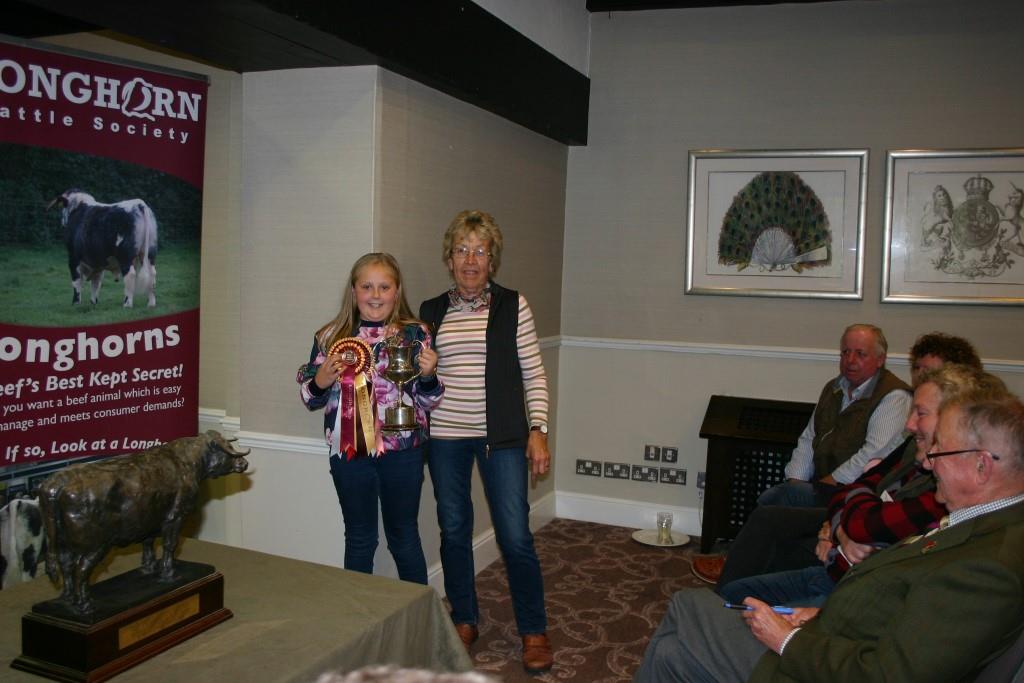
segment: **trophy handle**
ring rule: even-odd
[[[417,373],[414,377],[406,381],[410,382],[416,380],[423,374],[419,368],[419,364],[417,359],[416,365]],[[412,345],[419,345],[421,353],[426,347],[422,340],[414,339]]]
[[[379,360],[379,354],[380,356],[379,347],[382,345],[386,344],[389,338],[382,338],[376,342],[371,346],[371,350],[373,361],[373,367],[375,368],[376,364]]]
[[[376,366],[379,361],[380,353],[379,349],[383,346],[388,346],[390,342],[398,336],[396,332],[396,334],[382,338],[375,343],[370,347],[373,360],[370,370],[375,376],[377,373]]]

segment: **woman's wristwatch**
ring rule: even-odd
[[[548,426],[545,424],[541,424],[539,425],[535,425],[531,426],[530,431],[538,431],[546,436],[548,433]]]

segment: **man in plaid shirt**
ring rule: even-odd
[[[906,428],[914,437],[855,481],[837,490],[828,506],[828,516],[819,533],[818,556],[823,564],[803,569],[779,572],[741,579],[722,586],[719,593],[729,601],[738,603],[747,597],[754,597],[773,604],[820,604],[851,565],[860,562],[876,550],[937,526],[947,508],[935,499],[935,482],[932,473],[920,467],[937,427],[940,406],[945,402],[964,395],[997,397],[1007,393],[1002,381],[987,373],[963,365],[949,365],[940,369],[925,371],[919,378]]]
[[[774,572],[803,568],[816,565],[818,560],[815,554],[816,536],[827,511],[827,507],[799,508],[776,505],[768,505],[755,508],[729,550],[728,555],[698,555],[693,558],[691,566],[694,575],[703,580],[721,587],[739,579]],[[918,337],[910,350],[909,356],[912,384],[917,386],[921,373],[950,364],[963,364],[982,371],[981,358],[968,340],[940,332],[931,332]],[[863,471],[880,462],[880,458],[868,462]],[[902,453],[904,444],[895,448]],[[912,453],[906,462],[913,463]]]

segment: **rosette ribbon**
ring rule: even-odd
[[[367,449],[372,453],[375,445],[374,434],[374,420],[371,408],[367,377],[372,361],[371,347],[364,340],[354,337],[349,337],[337,341],[329,351],[329,356],[338,355],[343,365],[343,370],[338,379],[340,386],[340,452],[346,455],[347,460],[351,460],[357,452],[356,421],[357,410]]]

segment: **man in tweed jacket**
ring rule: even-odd
[[[944,406],[928,465],[936,475],[938,499],[950,510],[948,525],[931,535],[910,539],[874,554],[848,572],[820,610],[801,608],[792,615],[777,615],[767,604],[747,598],[751,611],[738,613],[722,608],[721,599],[707,590],[681,591],[670,600],[669,611],[653,637],[635,680],[643,683],[657,681],[744,681],[762,682],[846,680],[949,681],[969,680],[1017,639],[1024,625],[1024,462],[1024,406],[1017,398],[999,401],[965,402]]]

